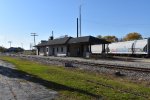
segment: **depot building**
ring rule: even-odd
[[[51,36],[48,41],[42,40],[39,44],[35,46],[36,48],[36,53],[37,55],[50,56],[62,56],[79,57],[89,57],[91,53],[91,45],[100,44],[102,45],[102,50],[101,50],[104,54],[105,52],[105,46],[107,45],[104,45],[110,43],[106,41],[107,40],[97,38],[92,36],[88,36],[78,37],[75,38],[66,36],[59,38],[54,39],[53,36]]]

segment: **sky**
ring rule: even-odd
[[[96,36],[100,35],[103,36],[110,35],[114,35],[120,38],[124,37],[127,34],[131,32],[137,32],[141,34],[145,38],[150,37],[150,0],[0,0],[0,46],[3,46],[9,49],[10,45],[7,41],[12,41],[11,46],[14,47],[22,47],[25,49],[30,49],[30,44],[33,44],[33,38],[30,33],[37,33],[36,44],[37,44],[42,40],[47,40],[51,35],[52,29],[54,32],[54,38],[58,38],[58,37],[66,35],[76,37],[76,20],[79,15],[79,6],[82,5],[82,36]]]

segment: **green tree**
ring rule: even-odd
[[[136,32],[133,32],[129,33],[125,36],[123,40],[126,41],[135,40],[142,39],[142,35],[140,33]]]
[[[118,41],[118,38],[115,36],[108,36],[110,35],[102,37],[104,39],[110,42],[114,42]]]
[[[0,47],[0,52],[5,52],[6,50],[7,49],[1,46]]]
[[[99,35],[96,37],[101,39],[102,37],[103,36]]]

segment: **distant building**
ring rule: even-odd
[[[67,37],[59,38],[55,39],[51,38],[47,41],[41,41],[41,43],[35,46],[37,49],[37,55],[50,56],[64,56],[81,57],[88,57],[91,53],[91,45],[98,44],[102,44],[103,46],[103,48],[101,49],[105,50],[104,47],[105,49],[105,44],[106,44],[110,43],[106,41],[107,40],[97,38],[92,36],[85,36],[83,37],[79,37],[75,38],[71,37]]]
[[[19,47],[11,47],[9,48],[4,52],[14,53],[23,52],[25,50]]]

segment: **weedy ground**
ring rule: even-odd
[[[50,89],[52,89],[58,92],[58,100],[146,100],[150,99],[150,87],[146,86],[145,85],[131,82],[123,78],[113,78],[110,76],[85,71],[74,68],[68,68],[59,66],[49,65],[44,65],[37,62],[25,60],[17,58],[7,57],[0,57],[0,59],[11,63],[14,64],[18,71],[25,73],[31,76],[32,78],[33,79],[29,81],[36,80],[37,83],[41,84]]]

